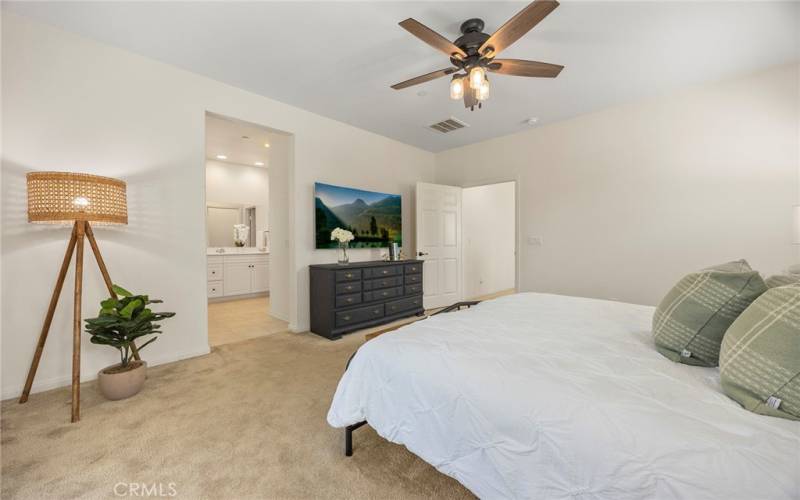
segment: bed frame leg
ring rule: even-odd
[[[352,456],[353,452],[352,435],[353,431],[357,429],[367,423],[366,421],[362,421],[345,427],[345,456]]]

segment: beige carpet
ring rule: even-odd
[[[2,402],[2,498],[113,498],[116,483],[162,484],[166,490],[172,482],[179,498],[239,499],[252,498],[469,498],[468,491],[406,450],[377,436],[371,428],[365,426],[354,433],[355,456],[343,456],[343,431],[328,427],[325,418],[331,398],[348,357],[363,340],[363,334],[352,334],[335,343],[310,334],[294,334],[286,332],[215,348],[210,355],[152,368],[143,392],[127,401],[109,402],[98,396],[94,381],[82,385],[82,421],[69,424],[69,389],[60,389],[33,395],[24,406],[12,400]]]

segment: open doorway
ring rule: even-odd
[[[286,198],[289,160],[290,136],[278,131],[207,112],[205,144],[206,202],[205,206],[209,345],[213,347],[288,330],[288,253],[283,245],[275,245],[274,241],[284,241],[288,220],[288,202]]]
[[[486,299],[512,293],[516,290],[516,244],[516,182],[511,181],[464,188],[462,192],[462,218],[464,297],[468,299]]]

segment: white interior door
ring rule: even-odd
[[[461,231],[462,189],[458,187],[419,182],[416,187],[416,228],[417,258],[424,260],[423,292],[424,296],[424,307],[427,309],[447,306],[462,300],[462,244]]]

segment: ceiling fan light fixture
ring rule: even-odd
[[[464,94],[464,81],[463,77],[457,75],[452,78],[450,85],[450,98],[454,100],[459,100],[463,98]]]
[[[476,66],[470,69],[469,76],[469,84],[470,88],[474,90],[478,90],[482,85],[485,79],[485,69],[480,66]]]
[[[488,99],[490,94],[490,85],[487,77],[483,82],[477,90],[475,90],[476,98],[480,101],[484,101]]]

